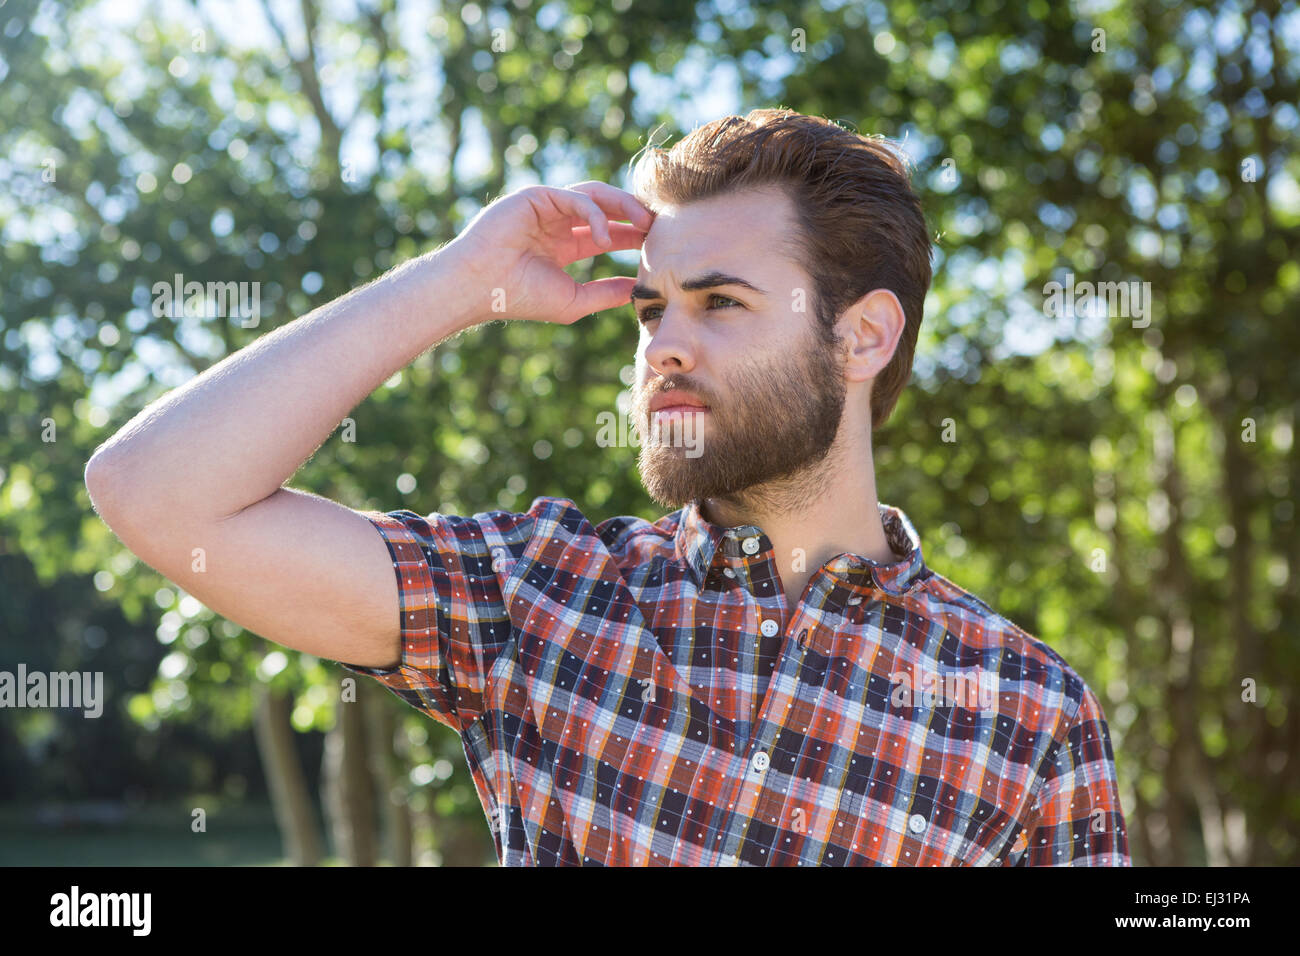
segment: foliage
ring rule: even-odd
[[[907,141],[938,251],[913,382],[875,443],[880,497],[914,518],[931,564],[1056,649],[1098,690],[1111,725],[1136,863],[1294,863],[1297,825],[1297,532],[1294,513],[1299,198],[1296,144],[1299,18],[1293,4],[967,2],[832,4],[496,2],[417,9],[382,1],[348,20],[293,21],[277,8],[257,30],[222,22],[222,5],[198,4],[174,21],[151,13],[108,29],[99,8],[12,1],[0,7],[0,165],[10,194],[0,205],[4,268],[0,271],[0,573],[7,588],[0,628],[4,658],[111,671],[117,732],[95,745],[119,756],[180,725],[212,739],[247,731],[256,681],[294,692],[293,725],[306,735],[332,726],[341,672],[334,664],[279,649],[216,616],[136,561],[91,511],[81,472],[94,448],[154,398],[267,332],[454,235],[490,197],[527,182],[615,181],[657,127],[676,137],[696,100],[735,78],[742,108],[781,104]],[[359,509],[434,511],[525,510],[535,495],[571,496],[593,516],[658,513],[637,480],[634,448],[594,449],[599,413],[616,410],[635,347],[636,329],[626,308],[561,327],[529,323],[483,325],[420,357],[354,410],[355,442],[336,432],[291,482]],[[475,834],[471,858],[491,860],[491,843],[455,737],[392,699],[411,745],[409,794]],[[154,316],[152,286],[180,273],[190,280],[260,282],[263,322]],[[1151,283],[1151,315],[1048,315],[1045,285],[1070,273],[1081,280]],[[5,795],[30,800],[60,791],[50,778],[29,777],[33,740],[50,740],[49,715],[22,713],[0,721]],[[168,775],[159,760],[131,772],[158,789],[208,786],[200,755],[180,750],[189,773]],[[599,260],[593,274],[628,274],[627,261]]]

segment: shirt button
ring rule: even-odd
[[[918,813],[911,816],[909,820],[909,827],[913,833],[919,833],[923,831],[927,824],[926,818],[922,815]]]
[[[760,629],[761,634],[766,637],[771,637],[777,634],[779,630],[779,626],[776,620],[772,619],[766,619],[761,622]]]
[[[752,757],[752,766],[755,772],[762,773],[769,767],[769,755],[765,752],[759,751]]]
[[[729,567],[723,568],[723,574],[729,578],[735,578],[735,573],[733,569]]]
[[[742,542],[742,547],[745,553],[752,555],[758,552],[759,548],[759,538],[752,536],[745,538]]]
[[[731,854],[725,854],[720,861],[720,865],[725,866],[738,866],[738,858]]]

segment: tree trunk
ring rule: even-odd
[[[359,685],[355,701],[339,701],[335,726],[327,733],[323,761],[323,801],[327,811],[335,852],[347,866],[373,866],[376,862],[376,847],[372,785],[366,755],[364,704],[364,692]]]
[[[385,840],[387,858],[396,866],[410,866],[412,862],[412,823],[410,811],[405,799],[402,783],[406,770],[400,757],[402,743],[401,732],[392,710],[385,700],[375,698],[372,686],[368,681],[363,695],[371,698],[366,702],[367,733],[371,772],[378,792],[380,813]]]
[[[1124,528],[1123,520],[1117,509],[1117,517],[1111,529],[1115,598],[1113,605],[1116,621],[1122,633],[1133,636],[1136,632],[1137,622],[1145,606],[1145,597],[1131,584],[1132,574],[1131,569],[1137,559]],[[1135,865],[1156,865],[1165,849],[1153,834],[1151,824],[1158,809],[1143,796],[1140,773],[1132,782],[1132,792],[1135,802],[1132,813],[1126,817],[1130,846],[1130,856]],[[1138,708],[1126,735],[1126,746],[1130,751],[1149,752],[1152,738],[1151,719],[1145,708]],[[1140,648],[1131,641],[1126,644],[1126,655],[1123,672],[1134,682],[1136,675],[1145,673],[1147,665]],[[1109,501],[1120,503],[1128,491],[1122,474],[1106,473],[1113,483]]]
[[[290,721],[291,701],[287,693],[272,691],[263,684],[256,687],[255,735],[285,853],[295,866],[313,866],[318,864],[322,855],[321,841],[310,796],[294,744],[294,732]]]

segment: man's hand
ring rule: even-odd
[[[580,284],[563,270],[569,264],[604,252],[640,248],[655,215],[627,191],[601,182],[590,181],[567,187],[530,186],[503,196],[482,210],[446,249],[490,300],[484,303],[482,313],[484,322],[498,317],[571,324],[586,315],[628,303],[635,278],[613,277]]]
[[[392,555],[366,516],[328,500],[283,485],[357,403],[436,342],[495,316],[571,324],[584,315],[628,302],[634,278],[611,278],[580,285],[562,270],[568,264],[606,251],[639,248],[654,216],[627,192],[594,181],[569,188],[527,187],[492,203],[445,249],[410,262],[265,336],[148,406],[98,451],[86,468],[86,485],[101,516],[134,553],[216,612],[274,642],[319,656],[372,667],[390,666],[400,659],[401,605]]]

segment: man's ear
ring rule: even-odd
[[[845,371],[847,382],[865,382],[873,379],[882,372],[892,358],[905,325],[905,313],[895,293],[887,289],[879,288],[868,293],[848,307],[839,320],[840,335],[847,348]]]

